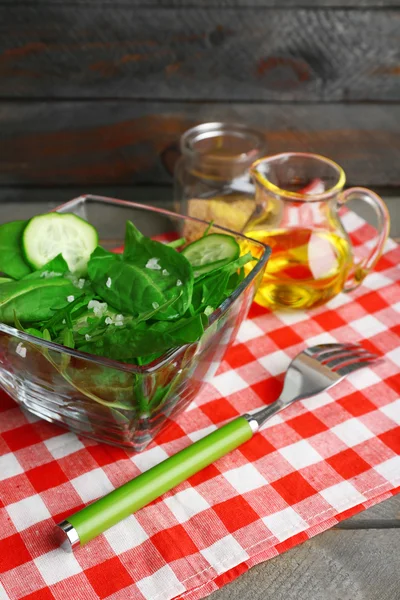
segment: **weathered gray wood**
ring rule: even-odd
[[[385,528],[389,527],[396,528],[400,527],[400,494],[399,494],[391,498],[355,515],[349,519],[343,521],[336,526],[335,529],[355,529],[361,527],[366,528]]]
[[[91,194],[155,205],[161,205],[165,208],[172,209],[172,204],[173,191],[172,186],[91,186],[83,185],[78,187],[32,188],[17,188],[0,187],[0,219],[3,223],[8,220],[27,218],[39,213],[48,211],[63,203],[85,194]]]
[[[96,4],[34,4],[20,6],[16,3],[0,6],[0,93],[2,97],[55,97],[59,98],[110,97],[193,100],[308,101],[400,100],[399,55],[400,14],[396,9],[374,10],[367,8],[355,10],[320,8],[269,8],[253,6],[225,7],[201,9],[196,6],[175,8],[136,6],[128,2]]]
[[[382,520],[378,518],[377,520],[372,519],[365,521],[362,520],[353,522],[349,520],[342,523],[333,529],[347,530],[366,529],[372,530],[373,529],[400,529],[400,519],[388,519]]]
[[[0,185],[50,185],[162,183],[170,182],[171,178],[163,162],[163,154],[189,126],[208,120],[234,120],[248,123],[263,132],[268,146],[268,153],[287,151],[309,151],[329,156],[342,164],[348,174],[348,183],[375,186],[400,186],[400,104],[372,105],[345,105],[329,104],[307,105],[203,103],[205,104],[117,101],[13,102],[0,101]]]
[[[251,8],[255,7],[264,8],[288,7],[305,8],[337,7],[354,10],[354,9],[367,7],[371,8],[392,7],[396,7],[400,6],[399,0],[290,0],[191,0],[190,2],[186,0],[114,0],[113,6],[124,5],[128,5],[132,7],[140,7],[153,8],[157,10],[160,8],[175,8],[196,7],[203,8],[238,7]],[[63,0],[0,0],[0,5],[5,4],[40,5],[49,5],[66,3]],[[110,0],[74,0],[74,4],[87,5],[110,5]]]
[[[334,529],[350,530],[355,529],[400,529],[400,494],[359,513],[348,519],[339,523]]]
[[[400,580],[399,558],[400,554],[400,536],[398,530],[371,531],[328,531],[297,547],[284,554],[255,567],[230,584],[210,596],[212,600],[377,600],[399,600]]]

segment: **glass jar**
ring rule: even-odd
[[[255,207],[255,190],[249,174],[249,169],[253,162],[265,154],[265,141],[259,133],[241,124],[217,122],[201,124],[186,131],[181,138],[180,143],[181,156],[176,165],[174,194],[175,210],[182,214],[203,219],[239,232],[243,230]]]

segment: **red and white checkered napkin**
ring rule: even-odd
[[[165,600],[178,597],[194,600],[204,597],[254,565],[276,555],[322,531],[354,513],[393,495],[400,487],[400,318],[400,248],[390,241],[377,269],[354,294],[337,296],[329,305],[308,313],[268,314],[256,305],[212,382],[186,412],[145,451],[137,456],[83,439],[24,413],[4,394],[0,401],[0,600],[27,598],[31,600],[85,600],[103,598],[115,600]],[[246,444],[70,556],[57,548],[52,537],[54,523],[191,443],[241,413],[260,407],[278,397],[290,358],[307,345],[340,341],[362,342],[367,348],[386,356],[381,363],[353,374],[331,391],[293,405],[269,422],[266,428]],[[344,217],[358,244],[370,240],[372,230],[351,213]]]

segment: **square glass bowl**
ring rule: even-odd
[[[198,393],[203,383],[214,374],[247,314],[262,277],[270,252],[267,246],[215,225],[213,231],[233,234],[245,251],[252,251],[260,260],[251,264],[251,268],[236,290],[215,310],[200,341],[167,352],[161,357],[146,366],[131,365],[69,349],[54,343],[46,342],[0,322],[0,385],[12,398],[29,411],[42,418],[65,427],[78,434],[134,451],[141,451],[151,442],[159,431],[190,403]],[[132,220],[146,236],[177,233],[186,235],[192,240],[200,238],[209,223],[149,206],[108,198],[89,195],[79,197],[59,207],[56,211],[74,213],[92,223],[98,229],[101,245],[110,250],[123,245],[126,219]],[[16,350],[21,342],[27,350],[24,358]]]

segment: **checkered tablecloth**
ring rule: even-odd
[[[354,294],[337,296],[328,305],[308,313],[272,314],[255,305],[215,376],[193,404],[143,453],[136,455],[78,437],[23,412],[4,394],[0,394],[0,600],[26,598],[30,600],[103,600],[165,600],[177,597],[193,600],[203,598],[250,568],[321,532],[345,518],[398,492],[400,484],[400,316],[400,248],[390,240],[376,270]],[[70,556],[57,548],[53,536],[55,523],[240,414],[272,402],[281,390],[284,372],[293,356],[307,345],[335,341],[360,343],[385,357],[384,362],[355,373],[328,392],[298,403],[272,419],[252,440]],[[370,245],[371,229],[350,212],[344,218],[357,244]]]

